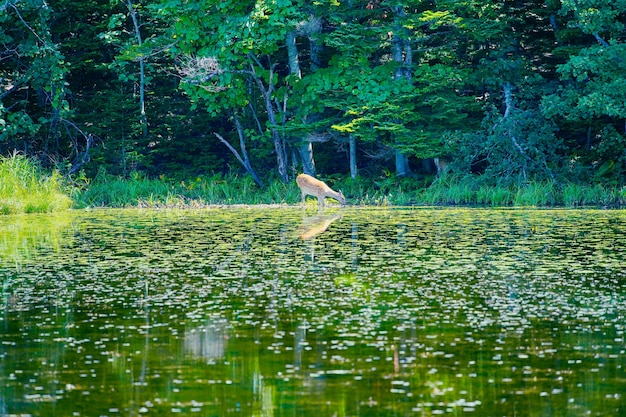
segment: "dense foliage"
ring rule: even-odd
[[[626,0],[467,1],[383,0],[194,0],[101,0],[87,1],[0,0],[0,149],[6,154],[17,150],[75,178],[93,178],[105,172],[126,177],[136,170],[149,177],[192,178],[222,174],[248,173],[259,186],[266,187],[275,177],[288,182],[297,171],[383,178],[393,171],[398,175],[434,175],[435,168],[478,177],[479,183],[505,187],[539,181],[620,186],[626,178]]]

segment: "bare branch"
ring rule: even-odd
[[[395,152],[393,148],[387,146],[379,145],[378,150],[373,150],[363,149],[364,154],[370,158],[376,160],[387,160],[392,157]]]
[[[177,67],[179,74],[188,82],[194,84],[199,84],[206,83],[214,79],[218,76],[223,73],[218,61],[215,57],[200,57],[188,56],[186,60],[182,61]],[[210,91],[217,92],[226,90],[227,88],[219,85],[213,81],[213,84],[200,86]]]
[[[308,20],[304,20],[297,23],[295,27],[297,34],[308,37],[309,39],[313,36],[317,35],[321,32],[322,28],[322,18],[312,15],[311,15]]]
[[[240,143],[241,153],[240,153],[225,139],[218,133],[214,132],[214,135],[223,143],[224,143],[231,152],[247,171],[251,175],[253,179],[261,188],[264,186],[262,181],[258,175],[252,167],[245,146],[245,139],[242,127],[241,126],[238,118],[235,114],[235,122],[238,133],[240,139]]]
[[[221,142],[227,146],[227,147],[240,163],[244,166],[246,165],[242,157],[238,151],[225,139],[219,134],[215,131],[214,134]]]
[[[89,152],[96,140],[92,134],[87,134],[74,123],[71,121],[64,119],[60,120],[65,124],[66,128],[69,126],[76,130],[85,140],[85,147],[83,152],[79,151],[78,144],[76,140],[72,139],[73,145],[77,154],[71,163],[71,167],[67,174],[67,176],[71,175],[78,171],[81,167],[89,162],[91,158]],[[69,134],[70,138],[73,137]]]
[[[326,132],[314,132],[306,135],[303,139],[304,140],[308,142],[312,142],[321,143],[327,142],[334,138],[335,136],[337,136],[332,133]]]

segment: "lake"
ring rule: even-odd
[[[327,208],[321,215],[311,208],[275,207],[168,211],[132,210],[74,211],[60,215],[0,216],[0,274],[2,278],[0,332],[0,415],[61,416],[437,416],[613,416],[626,414],[626,287],[626,211],[599,210]]]

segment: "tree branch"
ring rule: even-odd
[[[245,166],[245,163],[239,152],[226,140],[219,134],[215,132],[214,131],[214,135],[224,144],[228,147],[228,148],[242,165]]]
[[[67,174],[67,176],[71,175],[78,171],[82,166],[90,162],[90,157],[89,152],[91,148],[94,144],[96,140],[92,134],[87,134],[74,123],[71,121],[64,119],[60,119],[66,126],[70,126],[74,129],[85,139],[86,143],[84,152],[80,152],[78,148],[78,144],[73,138],[72,140],[74,147],[76,151],[76,156],[71,163],[71,167]]]
[[[593,35],[599,44],[605,47],[609,47],[611,45],[603,39],[597,32],[594,32]]]
[[[247,162],[247,155],[245,160],[237,150],[225,139],[218,133],[214,132],[214,134],[222,143],[226,145],[228,149],[232,152],[235,157],[250,174],[259,187],[263,187],[263,183],[255,172],[250,165],[249,160]],[[245,146],[243,149],[245,150]]]
[[[25,20],[15,5],[11,3],[7,4],[14,9],[19,19],[33,34],[41,43],[45,45],[46,43],[36,32]]]

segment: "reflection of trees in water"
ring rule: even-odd
[[[2,394],[0,394],[0,415],[4,416],[8,415],[8,411],[6,403],[5,396]]]
[[[394,212],[378,219],[368,210],[364,219],[349,212],[311,240],[299,240],[300,214],[280,220],[246,222],[244,230],[223,226],[230,218],[211,226],[191,222],[169,232],[160,227],[155,244],[149,241],[160,223],[138,223],[138,228],[129,228],[127,221],[117,221],[123,232],[89,223],[63,240],[61,246],[32,246],[38,257],[22,258],[5,278],[0,298],[5,357],[0,367],[0,416],[19,412],[45,415],[74,410],[105,414],[112,403],[134,415],[148,411],[168,415],[177,404],[184,414],[192,407],[206,407],[206,414],[274,415],[305,414],[336,415],[414,414],[549,415],[617,414],[625,406],[619,390],[623,368],[624,295],[617,255],[604,245],[594,249],[585,234],[555,241],[517,232],[471,218],[466,230],[458,211],[440,218],[439,211],[422,216],[412,212],[396,221]],[[330,219],[319,216],[306,225],[316,233]],[[601,257],[597,264],[591,263],[589,252]],[[62,396],[64,401],[43,403]]]
[[[185,330],[184,343],[185,351],[197,359],[201,359],[210,362],[223,358],[228,344],[229,336],[227,319],[221,318],[210,318],[206,320],[205,325]]]

